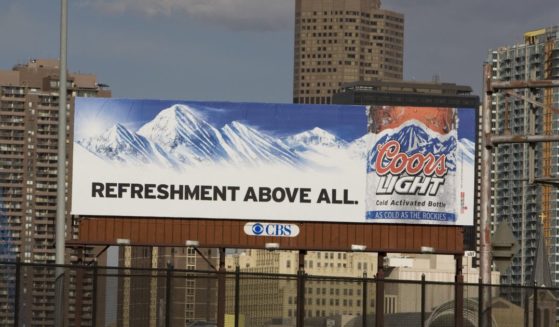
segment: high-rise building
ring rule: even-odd
[[[1,229],[7,230],[9,235],[2,235],[8,242],[10,255],[20,258],[22,262],[47,263],[54,263],[55,251],[55,229],[57,176],[59,60],[38,59],[14,66],[12,70],[0,70],[0,198],[2,210]],[[20,324],[30,326],[52,326],[54,322],[54,290],[51,285],[54,278],[54,270],[29,268],[25,272],[23,282],[28,281],[34,284],[26,288],[34,292],[20,292],[20,305]],[[112,94],[104,85],[97,82],[95,75],[69,73],[68,78],[68,99],[78,96],[95,97],[93,96],[108,97]],[[71,149],[73,101],[69,101],[68,112],[68,148]],[[6,317],[14,317],[8,306],[1,306],[0,313],[1,324],[9,323]],[[67,233],[72,231],[69,219]],[[73,320],[76,315],[70,314],[67,319]],[[71,157],[68,157],[68,163],[71,168]]]
[[[343,82],[368,81],[380,79],[403,79],[403,60],[404,18],[402,14],[382,9],[379,0],[296,0],[295,25],[293,103],[330,104],[332,95],[339,90]]]
[[[494,224],[501,222],[509,223],[521,249],[514,257],[511,268],[503,275],[503,283],[524,284],[534,280],[533,276],[539,239],[543,239],[548,255],[553,283],[559,282],[559,224],[558,213],[559,190],[554,186],[529,183],[532,166],[535,177],[556,177],[559,172],[559,147],[557,143],[539,143],[533,149],[533,160],[529,144],[506,144],[495,147],[492,177],[492,215]],[[559,26],[524,33],[524,43],[497,48],[489,51],[487,62],[492,65],[492,78],[501,81],[547,80],[559,78]],[[551,107],[557,108],[559,104],[559,94],[556,89],[516,90],[518,94],[546,105],[532,109],[529,102],[514,96],[506,96],[503,92],[495,93],[492,98],[492,133],[499,135],[507,134],[530,134],[529,117],[531,110],[535,110],[535,120],[534,133],[542,135],[556,134],[559,126],[557,113]]]

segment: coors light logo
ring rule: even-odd
[[[375,169],[380,178],[380,182],[377,188],[377,194],[390,194],[394,192],[401,194],[437,195],[440,185],[444,184],[444,177],[447,173],[446,160],[446,155],[442,154],[437,158],[431,153],[426,154],[420,153],[416,153],[410,156],[406,153],[401,151],[401,144],[395,140],[391,140],[385,143],[377,145],[377,150],[378,154],[374,164]]]
[[[456,173],[456,153],[457,145],[456,110],[449,108],[390,107],[370,108],[369,114],[370,120],[369,131],[375,134],[374,141],[368,153],[367,170],[367,219],[382,219],[448,221],[454,221],[454,189]]]

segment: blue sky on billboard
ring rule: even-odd
[[[313,105],[282,105],[266,103],[205,102],[174,100],[146,100],[78,98],[76,104],[80,109],[76,114],[75,125],[76,139],[97,135],[102,133],[117,123],[121,124],[133,131],[138,130],[142,125],[151,120],[163,109],[170,107],[175,104],[186,104],[197,110],[212,125],[219,128],[234,121],[239,121],[281,137],[306,131],[318,126],[349,142],[367,133],[365,108],[361,106]],[[475,110],[465,108],[459,110],[459,136],[474,140],[475,127],[467,124],[475,121]]]
[[[69,2],[69,70],[96,73],[101,82],[109,84],[116,97],[141,98],[171,98],[207,100],[277,102],[291,102],[292,82],[294,0],[166,0],[78,0]],[[384,0],[383,7],[405,13],[404,77],[411,80],[431,80],[434,75],[439,75],[441,81],[471,85],[478,94],[482,83],[481,67],[489,49],[521,41],[525,31],[556,24],[559,11],[556,0],[527,1],[523,0],[468,0],[432,0],[426,1]],[[7,45],[0,53],[0,69],[10,69],[14,64],[26,62],[29,58],[57,58],[59,41],[59,1],[29,0],[1,0],[0,15],[0,37]]]
[[[170,107],[175,104],[186,104],[197,110],[209,123],[218,128],[234,121],[239,121],[266,131],[272,134],[281,133],[276,136],[284,136],[306,131],[318,126],[330,132],[347,141],[352,141],[366,133],[366,119],[364,107],[356,106],[287,105],[281,105],[265,103],[206,102],[171,100],[144,100],[114,99],[109,100],[88,98],[84,99],[77,98],[77,104],[80,108],[76,115],[76,139],[93,136],[81,133],[100,134],[119,122],[134,132],[147,122],[151,120],[163,109]]]

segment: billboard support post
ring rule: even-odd
[[[225,307],[226,285],[226,273],[225,260],[226,248],[219,248],[219,256],[218,279],[218,288],[217,293],[218,291],[217,316],[217,327],[225,327]]]
[[[481,235],[480,240],[480,264],[481,282],[484,286],[490,284],[491,270],[491,235],[489,217],[490,217],[491,195],[490,189],[492,156],[491,129],[491,97],[493,92],[491,88],[491,77],[492,69],[491,65],[487,64],[484,67],[484,93],[482,111],[482,134],[482,166],[481,189],[481,203],[480,231]],[[487,312],[488,304],[483,302],[489,301],[490,297],[486,294],[482,297],[485,301],[479,303],[485,316],[483,320],[483,326],[488,326],[489,319]],[[488,287],[483,290],[488,290]]]
[[[461,255],[455,255],[455,262],[456,266],[455,277],[455,327],[462,327],[464,319],[464,311],[463,313],[464,305],[464,281],[462,260],[463,256]]]
[[[304,293],[305,291],[305,278],[304,263],[304,259],[307,251],[299,251],[298,261],[297,280],[297,296],[296,327],[303,327],[304,325],[305,309],[304,311],[305,299]]]
[[[386,252],[379,252],[377,258],[377,264],[376,287],[376,298],[375,327],[384,327],[384,260],[386,257]]]
[[[426,296],[426,280],[424,272],[421,277],[421,327],[425,327],[426,315],[425,307],[426,303],[425,304]]]
[[[234,327],[239,327],[240,301],[240,269],[239,265],[237,265],[235,271],[235,303],[234,312]]]
[[[57,202],[56,217],[55,262],[57,265],[55,273],[55,326],[59,327],[63,325],[63,278],[64,268],[60,265],[64,265],[65,237],[65,193],[66,189],[65,185],[66,169],[66,128],[67,73],[67,25],[68,21],[67,16],[68,0],[61,0],[60,23],[60,41],[59,86],[58,132],[57,169]]]

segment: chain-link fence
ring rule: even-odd
[[[390,327],[491,326],[521,327],[557,326],[558,289],[532,286],[488,285],[461,283],[445,283],[425,280],[411,281],[386,279],[380,280],[366,276],[350,277],[311,276],[301,273],[294,275],[233,271],[179,270],[169,266],[165,269],[102,267],[91,265],[62,265],[63,307],[64,326],[131,326],[161,327],[174,326],[207,327],[211,326],[250,327],[359,327],[382,326]],[[14,262],[0,262],[0,326],[54,326],[56,265]]]

